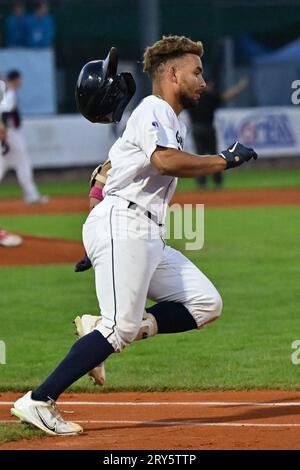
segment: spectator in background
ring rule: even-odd
[[[198,106],[189,110],[192,123],[192,127],[197,149],[197,154],[204,155],[217,154],[217,149],[216,134],[213,122],[214,120],[214,113],[222,104],[231,100],[240,94],[248,85],[249,81],[247,78],[243,78],[235,85],[221,93],[216,88],[214,80],[211,79],[207,81],[206,87],[203,91]],[[221,189],[223,182],[223,173],[216,173],[212,175],[216,188]],[[197,178],[199,187],[205,188],[207,184],[207,176],[202,176]]]
[[[12,8],[12,12],[6,20],[5,27],[5,42],[7,47],[24,47],[26,44],[26,25],[27,17],[26,17],[24,4],[21,2],[15,2]]]
[[[37,6],[33,14],[28,15],[27,22],[26,45],[31,48],[46,48],[51,46],[54,38],[54,23],[52,17],[49,13],[49,6],[47,1],[40,1]]]
[[[7,89],[3,100],[0,106],[0,118],[5,128],[5,134],[3,131],[3,138],[5,145],[5,150],[0,161],[0,182],[9,169],[14,169],[19,183],[22,188],[25,202],[29,204],[43,204],[48,202],[49,198],[40,194],[34,181],[31,163],[28,155],[25,141],[21,129],[21,117],[17,101],[17,90],[21,87],[22,81],[20,72],[16,70],[11,70],[7,76]]]

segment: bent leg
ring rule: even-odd
[[[198,329],[201,328],[220,317],[222,310],[222,300],[220,295],[217,290],[208,278],[189,260],[181,253],[171,247],[167,246],[164,251],[164,257],[154,273],[150,283],[148,297],[160,303],[165,302],[169,303],[173,302],[181,304],[192,316]],[[166,310],[171,320],[172,316],[172,307],[171,303]],[[177,311],[177,317],[181,315],[175,304],[173,312]],[[160,316],[163,318],[164,314],[164,309],[162,303]],[[189,322],[185,321],[182,328]],[[170,319],[165,318],[165,322]],[[186,328],[181,330],[186,332]]]

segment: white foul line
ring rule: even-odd
[[[172,421],[168,422],[162,421],[153,421],[115,420],[76,420],[76,423],[85,424],[100,424],[127,425],[154,426],[152,427],[161,426],[167,427],[170,426],[175,426],[179,427],[183,426],[210,427],[266,427],[264,428],[271,427],[279,428],[296,427],[300,427],[300,423],[280,423],[276,424],[266,423],[254,423],[218,422],[214,423],[206,422],[190,422]],[[12,420],[0,420],[0,424],[22,424],[20,421]]]
[[[261,406],[266,407],[300,407],[300,402],[207,402],[203,401],[199,402],[136,402],[107,402],[95,401],[97,402],[89,401],[59,401],[58,405],[88,406],[134,406],[153,406],[201,406],[219,406],[223,407],[240,406],[257,407]],[[8,406],[13,404],[13,402],[9,402],[1,401],[0,406]]]

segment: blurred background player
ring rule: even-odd
[[[214,117],[215,111],[225,103],[233,99],[241,93],[248,85],[249,81],[247,78],[242,78],[237,84],[222,92],[218,91],[215,81],[212,79],[208,80],[207,85],[202,94],[201,99],[196,107],[189,110],[196,147],[196,153],[200,155],[216,154],[217,150],[216,133],[214,125]],[[221,188],[223,183],[223,173],[214,173],[212,178],[216,188]],[[201,176],[197,178],[199,187],[204,188],[207,186],[207,176]]]
[[[19,246],[22,242],[22,238],[19,236],[8,232],[0,227],[0,246],[9,247],[14,247]],[[0,161],[8,150],[8,146],[6,142],[6,131],[5,127],[1,121],[0,122]],[[4,82],[0,81],[0,104],[3,98],[5,90],[5,86]]]
[[[6,138],[8,150],[2,158],[0,169],[0,182],[9,169],[14,169],[19,183],[23,191],[23,196],[26,203],[31,204],[39,204],[49,202],[49,198],[40,194],[34,180],[32,166],[28,155],[25,141],[21,129],[21,117],[17,101],[17,91],[22,84],[22,80],[20,72],[16,70],[12,70],[7,75],[7,90],[3,101],[0,106],[0,111],[1,119],[6,128]]]

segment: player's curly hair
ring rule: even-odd
[[[168,35],[170,36],[163,36],[161,40],[158,41],[151,46],[146,48],[144,55],[144,60],[143,62],[144,66],[143,70],[153,79],[155,77],[159,67],[166,62],[171,59],[177,58],[189,53],[195,54],[202,57],[204,51],[202,42],[200,41],[195,42],[184,36]]]

